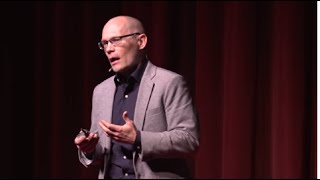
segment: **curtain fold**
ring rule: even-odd
[[[208,1],[167,1],[120,1],[98,2],[93,1],[73,2],[37,2],[0,2],[0,17],[3,23],[1,49],[1,90],[3,126],[7,135],[6,146],[1,152],[5,155],[0,178],[97,178],[97,168],[84,168],[77,159],[77,150],[73,141],[80,128],[89,128],[91,112],[91,100],[93,87],[110,76],[107,72],[110,66],[103,52],[98,49],[97,43],[100,39],[103,26],[109,18],[118,15],[130,15],[138,18],[144,23],[148,37],[148,57],[154,64],[174,71],[184,76],[188,82],[200,119],[200,147],[194,162],[194,173],[196,178],[316,178],[316,70],[316,2],[278,1],[247,2],[225,1],[212,2]],[[22,141],[28,144],[21,145]]]

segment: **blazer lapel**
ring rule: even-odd
[[[113,80],[115,78],[111,77],[112,81],[110,85],[108,86],[109,88],[105,91],[106,93],[104,98],[106,99],[102,102],[105,102],[105,106],[104,104],[105,109],[102,111],[105,112],[104,117],[107,119],[104,119],[111,123],[112,121],[112,114],[113,106],[114,96],[116,88],[114,83]]]
[[[154,85],[152,79],[155,73],[155,66],[148,62],[146,69],[141,81],[137,98],[135,112],[134,119],[134,123],[137,129],[139,130],[143,130],[143,126],[144,124],[146,111],[149,103],[150,97],[151,97]]]
[[[114,82],[114,77],[111,77],[107,83],[103,85],[104,89],[100,92],[104,94],[103,95],[100,100],[99,103],[100,103],[98,107],[99,107],[99,111],[96,113],[99,113],[97,121],[99,121],[103,119],[110,123],[112,122],[112,112],[113,108],[114,96],[116,88]],[[111,144],[111,140],[105,136],[103,135],[101,140],[106,148],[107,150],[107,152],[109,152]],[[105,134],[102,128],[98,128],[98,132],[99,130],[101,134]]]

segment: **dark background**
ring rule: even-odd
[[[108,1],[104,2],[90,1],[71,2],[65,1],[46,2],[46,1],[12,2],[0,1],[0,31],[1,125],[2,130],[0,178],[97,178],[97,169],[85,169],[77,159],[77,149],[72,141],[81,127],[90,128],[91,98],[93,87],[108,77],[107,71],[110,66],[104,54],[98,48],[97,43],[100,39],[103,26],[109,18],[118,15],[129,15],[139,18],[145,25],[148,37],[148,56],[154,64],[182,74],[188,82],[199,113],[201,129],[201,144],[195,160],[194,170],[196,178],[316,178],[316,29],[316,19],[317,6],[316,1],[310,2],[271,1],[261,2],[221,2],[195,1],[191,2],[179,1],[174,2],[158,1]]]

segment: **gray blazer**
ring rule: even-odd
[[[149,60],[142,78],[137,98],[134,116],[134,123],[137,129],[141,131],[141,148],[139,152],[134,152],[133,156],[134,168],[136,174],[136,178],[140,179],[147,178],[177,178],[189,176],[186,161],[189,157],[195,153],[199,145],[199,124],[194,106],[184,78],[180,75],[165,69],[155,66]],[[110,122],[112,117],[112,110],[115,91],[114,75],[95,87],[92,100],[92,119],[90,131],[97,132],[100,137],[93,158],[89,160],[80,150],[78,154],[80,162],[86,167],[93,164],[102,163],[99,173],[99,179],[103,179],[108,165],[111,141],[102,130],[97,123],[103,119]]]

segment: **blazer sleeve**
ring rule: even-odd
[[[167,125],[167,130],[162,132],[153,132],[146,130],[141,131],[141,156],[142,160],[146,160],[156,158],[175,158],[184,157],[195,153],[199,145],[199,126],[196,111],[189,91],[185,80],[181,75],[177,75],[168,82],[165,83],[164,89],[161,98],[165,114],[163,119],[157,119],[157,121],[164,121]],[[148,122],[148,119],[144,120]]]
[[[103,91],[101,88],[101,86],[97,86],[94,90],[92,100],[91,124],[90,131],[90,132],[94,132],[98,133],[99,139],[94,152],[91,159],[90,159],[80,150],[78,150],[78,156],[81,163],[86,167],[93,165],[101,164],[103,161],[106,150],[105,151],[106,146],[105,143],[107,142],[106,138],[107,138],[104,134],[104,133],[99,132],[101,131],[99,127],[98,126],[98,121],[102,118],[100,117],[102,109],[101,111],[100,109],[104,107],[102,106],[103,102],[101,99],[101,93],[103,93]]]

